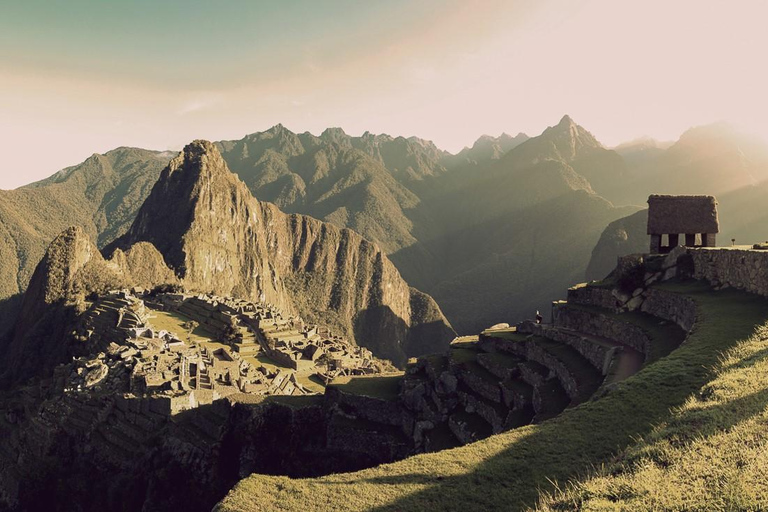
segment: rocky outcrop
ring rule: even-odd
[[[23,299],[20,312],[15,325],[12,338],[3,359],[4,383],[26,378],[34,374],[44,375],[66,357],[68,349],[64,342],[69,328],[83,309],[80,299],[89,293],[127,284],[119,267],[104,260],[96,247],[81,228],[73,227],[66,230],[52,241],[47,251],[35,270]]]
[[[152,288],[158,285],[175,282],[176,278],[159,253],[151,244],[138,244],[125,252],[117,250],[110,261],[105,259],[81,227],[70,227],[53,240],[34,272],[23,298],[20,311],[2,365],[3,384],[9,384],[35,375],[44,376],[56,365],[74,354],[83,352],[88,347],[76,345],[69,335],[79,315],[85,311],[85,298],[92,294],[130,286]]]
[[[267,301],[287,311],[295,311],[311,322],[321,319],[344,336],[369,348],[377,355],[402,364],[405,359],[446,345],[453,332],[434,300],[408,286],[380,248],[353,232],[301,215],[287,215],[271,204],[257,201],[242,182],[229,170],[214,144],[204,141],[194,141],[165,169],[127,233],[104,250],[107,255],[130,248],[140,242],[152,243],[186,287],[193,290]]]
[[[630,254],[648,252],[648,237],[646,233],[648,210],[644,209],[627,217],[619,219],[611,223],[605,228],[593,250],[585,275],[587,280],[600,280],[604,278],[616,267],[617,258]]]

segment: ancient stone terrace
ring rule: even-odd
[[[484,331],[479,336],[458,338],[446,354],[424,357],[409,366],[402,385],[401,402],[412,416],[410,435],[417,451],[433,451],[483,438],[493,434],[530,423],[543,421],[605,392],[642,369],[644,365],[668,354],[682,342],[696,322],[696,307],[689,298],[665,290],[657,283],[678,277],[684,264],[677,261],[679,253],[674,252],[668,256],[657,256],[650,265],[644,260],[623,262],[622,271],[611,283],[594,283],[575,286],[568,291],[568,300],[553,303],[551,322],[539,323],[527,321],[511,327],[504,324]]]
[[[299,316],[288,316],[273,305],[215,296],[174,294],[168,297],[159,297],[160,301],[187,317],[198,322],[231,344],[232,349],[241,356],[252,356],[261,352],[278,365],[292,370],[305,372],[314,370],[318,379],[326,384],[339,376],[379,373],[381,366],[367,349],[350,344],[344,339],[317,325],[307,325]]]
[[[100,351],[97,356],[77,358],[65,386],[70,392],[89,393],[107,389],[150,400],[158,411],[171,415],[235,394],[276,395],[306,395],[317,391],[306,387],[307,377],[315,376],[317,385],[330,383],[336,377],[377,373],[386,367],[363,348],[354,346],[316,326],[307,326],[299,317],[287,317],[272,305],[216,296],[169,293],[149,294],[139,289],[115,291],[96,298],[82,317],[76,337]],[[196,324],[209,334],[211,338],[192,338],[191,333]],[[175,331],[159,319],[168,320],[167,314],[173,314]],[[157,321],[167,328],[162,329],[152,323]]]

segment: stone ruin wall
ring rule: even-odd
[[[568,289],[567,294],[567,300],[568,302],[604,308],[610,310],[616,310],[618,306],[617,299],[611,288],[605,288],[594,286],[579,285]]]
[[[650,288],[644,294],[644,300],[640,308],[640,310],[653,316],[667,320],[675,323],[688,333],[692,330],[696,321],[696,305],[693,299],[684,295],[673,293],[658,289]]]
[[[638,326],[594,312],[577,308],[562,307],[557,303],[553,303],[553,323],[558,326],[608,339],[621,340],[626,344],[644,354],[648,357],[651,344],[651,340],[644,330]]]
[[[527,321],[518,326],[518,331],[532,334],[549,338],[559,342],[573,347],[597,368],[600,368],[603,375],[607,374],[612,360],[618,348],[609,345],[594,343],[592,340],[586,339],[575,333],[571,333],[561,330],[547,329],[547,325],[536,324],[533,322]]]
[[[693,277],[697,279],[705,279],[715,286],[731,287],[763,296],[768,296],[768,251],[744,249],[703,249],[688,249],[687,253],[692,257],[694,270]]]

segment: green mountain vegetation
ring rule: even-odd
[[[609,151],[586,130],[567,116],[537,137],[517,136],[484,137],[454,156],[421,139],[369,134],[353,137],[334,127],[318,135],[294,133],[280,125],[238,140],[217,143],[227,164],[260,200],[272,202],[288,213],[302,213],[357,232],[381,246],[408,282],[434,296],[458,332],[474,332],[493,323],[519,320],[544,307],[569,284],[586,277],[598,279],[612,269],[617,255],[636,251],[645,245],[639,216],[625,229],[615,224],[603,234],[606,226],[639,210],[650,192],[718,194],[723,211],[729,208],[727,194],[732,194],[734,218],[723,216],[724,237],[759,241],[768,237],[759,227],[765,209],[760,202],[760,181],[768,177],[768,148],[722,124],[691,129],[671,146],[648,140],[635,141]],[[0,232],[5,243],[0,244],[0,299],[17,307],[19,299],[8,299],[24,289],[35,266],[51,239],[68,225],[81,225],[100,248],[124,232],[171,154],[120,148],[21,189],[0,192]]]
[[[20,304],[21,293],[25,290],[35,268],[53,239],[66,228],[76,225],[82,227],[92,240],[97,240],[101,246],[124,232],[131,223],[141,203],[145,199],[171,154],[134,148],[119,148],[102,155],[94,154],[81,164],[62,170],[46,179],[15,190],[0,190],[0,337],[12,327]]]
[[[595,194],[592,181],[602,186],[625,173],[620,155],[604,148],[590,133],[567,117],[537,137],[518,136],[482,137],[472,146],[453,156],[439,150],[431,143],[418,139],[366,134],[352,138],[339,129],[329,129],[319,136],[292,133],[282,126],[235,141],[219,143],[228,165],[247,183],[257,198],[275,203],[286,211],[306,214],[358,232],[382,246],[408,282],[434,296],[459,332],[474,332],[490,324],[528,317],[534,308],[543,308],[569,283],[582,277],[591,251],[605,225],[637,208],[616,208]],[[544,284],[534,278],[543,273],[551,277]]]
[[[593,193],[614,175],[624,174],[619,155],[602,147],[594,137],[567,117],[538,137],[516,136],[482,137],[471,147],[454,156],[421,139],[369,134],[353,138],[337,128],[328,129],[318,136],[294,133],[279,125],[236,141],[223,141],[217,144],[228,166],[242,179],[258,199],[274,203],[287,213],[301,213],[356,231],[384,248],[407,281],[435,296],[456,328],[470,333],[490,324],[529,316],[532,309],[545,307],[549,300],[582,273],[600,233],[606,224],[633,211],[614,207]],[[101,248],[126,230],[170,154],[119,149],[63,171],[42,182],[1,194],[0,206],[14,212],[0,221],[7,242],[0,249],[8,253],[0,282],[0,299],[22,292],[50,240],[69,225],[80,225]],[[551,277],[545,285],[533,285],[530,276],[545,274]]]
[[[663,289],[688,296],[696,302],[700,323],[682,346],[621,383],[599,399],[579,405],[544,423],[519,428],[463,447],[415,457],[355,473],[296,480],[285,477],[253,475],[242,481],[215,510],[221,511],[272,510],[524,510],[537,507],[546,510],[602,509],[619,510],[711,510],[712,503],[724,510],[762,509],[768,502],[766,483],[758,476],[765,467],[765,442],[759,435],[766,405],[763,351],[766,337],[766,299],[734,291],[713,292],[703,283],[665,283]],[[722,441],[733,450],[726,453],[718,443]]]

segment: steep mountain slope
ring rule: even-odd
[[[532,316],[536,309],[546,312],[552,299],[560,295],[565,282],[581,281],[592,251],[605,225],[635,208],[616,208],[598,196],[579,190],[563,194],[542,203],[518,210],[430,241],[419,248],[433,257],[436,263],[424,261],[424,266],[413,273],[403,272],[406,279],[430,293],[436,299],[459,332],[472,332],[496,323],[514,321]],[[393,255],[393,261],[402,262],[401,258],[419,258],[412,253],[401,252]]]
[[[360,137],[349,137],[340,128],[327,129],[318,137],[308,133],[296,134],[278,125],[267,131],[252,134],[239,141],[225,141],[218,144],[228,165],[248,186],[257,198],[274,203],[287,212],[300,212],[342,227],[348,227],[375,241],[389,253],[414,243],[412,211],[420,201],[417,193],[433,178],[447,172],[442,162],[448,156],[430,142],[415,138],[392,137],[367,133]]]
[[[342,229],[306,216],[285,214],[275,205],[254,199],[246,185],[231,172],[214,144],[196,140],[164,170],[128,232],[104,249],[109,256],[118,248],[126,250],[140,242],[147,242],[156,247],[187,288],[271,302],[287,311],[295,311],[311,322],[320,319],[343,335],[371,349],[376,354],[402,364],[406,357],[432,351],[446,345],[453,332],[437,306],[429,296],[409,287],[380,248],[350,230]]]
[[[472,147],[466,147],[456,155],[452,160],[451,166],[456,166],[461,164],[472,163],[476,164],[493,160],[497,160],[512,149],[518,146],[529,139],[529,136],[521,132],[517,135],[513,137],[503,132],[499,137],[494,137],[487,135],[483,135],[474,143]]]
[[[420,232],[419,243],[393,254],[392,258],[407,280],[434,296],[459,332],[472,332],[495,323],[521,319],[529,315],[537,308],[541,309],[571,281],[580,280],[595,242],[606,225],[637,208],[618,209],[595,194],[589,181],[570,165],[591,160],[601,164],[605,172],[593,174],[608,181],[610,164],[618,155],[604,149],[589,133],[566,116],[559,123],[516,147],[481,172],[473,173],[455,171],[441,180],[441,187],[423,201],[418,208],[439,220],[438,229]],[[623,171],[619,166],[615,171],[619,180]],[[536,278],[540,275],[548,275],[546,282]]]
[[[482,137],[470,150],[454,157],[419,139],[367,134],[352,138],[339,129],[328,129],[318,137],[308,133],[295,134],[281,126],[237,140],[217,143],[224,158],[259,200],[271,201],[286,211],[305,214],[358,232],[384,249],[408,281],[457,305],[448,311],[456,326],[471,331],[488,319],[511,320],[510,315],[525,315],[533,306],[528,292],[489,293],[482,276],[496,275],[494,287],[512,289],[520,285],[517,273],[544,272],[553,275],[552,289],[540,291],[542,299],[564,287],[574,275],[568,262],[554,263],[562,255],[573,255],[573,261],[585,264],[587,248],[563,246],[569,239],[594,244],[602,227],[629,211],[614,210],[608,203],[586,198],[596,189],[620,182],[624,173],[617,154],[602,147],[591,135],[567,116],[538,137]],[[35,254],[25,265],[31,269],[50,238],[70,224],[80,224],[100,247],[124,230],[136,206],[148,193],[148,184],[165,156],[149,152],[145,157],[94,156],[85,163],[33,186],[37,193],[68,198],[78,196],[62,190],[65,183],[77,183],[93,196],[75,202],[85,211],[64,217],[66,221],[42,223],[47,227],[34,237],[21,234],[2,246],[11,259],[18,259],[16,245],[32,244]],[[539,240],[552,241],[552,245],[537,243],[547,253],[556,252],[534,267],[526,248],[537,244],[526,234],[524,242],[516,242],[517,233],[535,233]],[[562,203],[575,208],[571,213],[558,206],[557,198],[570,195],[575,189],[589,192]],[[103,175],[131,176],[134,181],[102,179],[92,183],[92,179]],[[20,283],[12,284],[6,294],[20,291],[28,278],[21,276]],[[477,304],[468,309],[457,306],[463,296]],[[96,163],[106,159],[111,162],[107,173]],[[29,204],[16,209],[25,219]],[[581,236],[561,236],[565,229]],[[495,297],[482,306],[483,296]],[[462,243],[459,238],[466,237],[472,243]],[[500,299],[513,302],[502,305]]]
[[[630,254],[647,252],[649,248],[649,238],[646,232],[648,216],[648,209],[643,209],[629,216],[617,220],[608,225],[601,235],[593,250],[587,268],[585,276],[588,281],[604,279],[615,267],[618,257]]]
[[[81,164],[65,169],[42,181],[14,190],[0,192],[0,291],[0,299],[23,292],[34,270],[52,239],[69,226],[80,225],[90,237],[100,245],[123,233],[133,220],[135,213],[169,159],[170,154],[131,148],[119,148],[102,155],[95,154]]]

